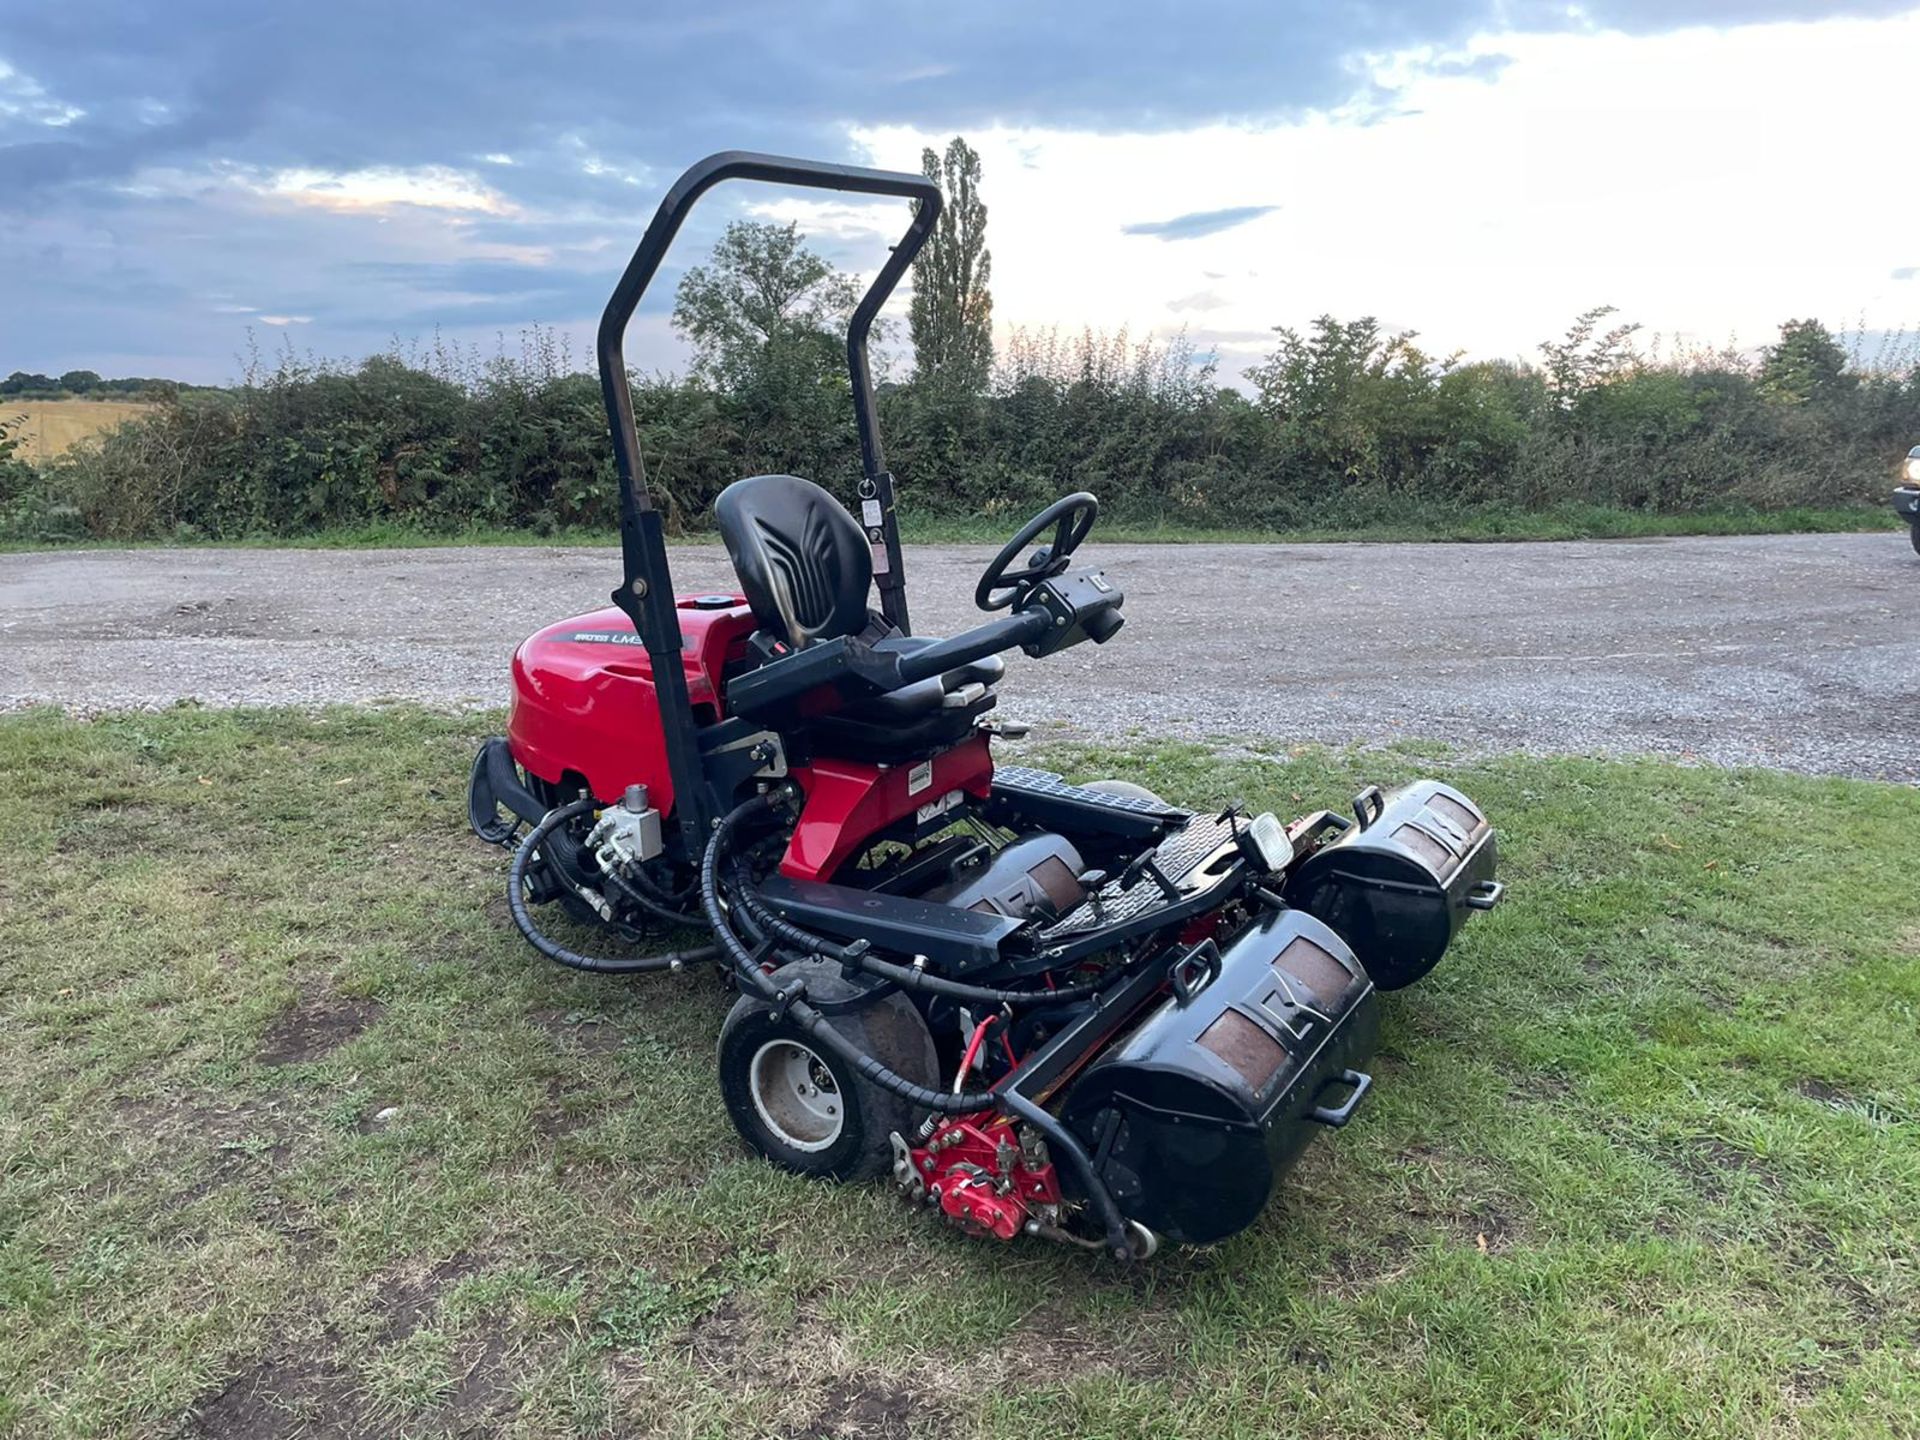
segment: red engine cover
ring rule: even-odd
[[[551,624],[524,641],[513,656],[513,687],[507,730],[512,755],[531,773],[558,785],[568,773],[580,775],[598,800],[612,804],[633,782],[648,786],[650,802],[665,815],[673,809],[674,791],[660,726],[650,658],[624,613],[611,607]],[[975,734],[922,761],[887,765],[827,756],[793,767],[792,778],[805,794],[805,803],[780,869],[790,877],[825,880],[862,849],[871,835],[925,807],[944,806],[956,791],[983,798],[989,793],[993,766],[986,735]],[[701,604],[713,597],[679,597],[685,675],[696,720],[704,724],[725,718],[723,675],[727,663],[743,658],[756,623],[742,596],[729,595],[725,607]]]
[[[596,798],[612,803],[634,782],[648,786],[651,803],[665,813],[671,809],[674,794],[660,728],[651,659],[624,613],[611,607],[546,626],[521,644],[513,656],[513,689],[507,728],[512,754],[529,772],[555,784],[569,771],[582,776]],[[711,597],[680,596],[677,601],[684,644],[683,661],[690,702],[708,720],[724,718],[722,675],[726,662],[742,655],[755,623],[743,597],[729,594],[724,607],[710,605]]]

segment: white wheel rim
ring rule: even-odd
[[[749,1093],[759,1119],[782,1144],[803,1152],[816,1152],[829,1148],[840,1137],[844,1124],[844,1099],[830,1070],[814,1051],[795,1041],[783,1039],[766,1042],[755,1052],[749,1066]]]

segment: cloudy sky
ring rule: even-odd
[[[1864,0],[1602,0],[1580,6],[1501,0],[1327,4],[1311,0],[809,3],[786,0],[511,4],[482,0],[295,5],[97,0],[85,6],[7,5],[0,42],[0,371],[84,368],[212,381],[234,378],[249,337],[340,358],[439,334],[488,349],[545,324],[581,343],[659,195],[681,167],[710,150],[739,147],[916,169],[921,147],[962,131],[983,154],[998,318],[1005,324],[1191,334],[1231,375],[1268,348],[1271,329],[1328,311],[1418,330],[1435,350],[1521,356],[1587,305],[1610,302],[1669,344],[1760,344],[1782,317],[1816,314],[1835,326],[1895,331],[1920,318],[1920,187],[1909,164],[1920,123],[1920,5]],[[718,193],[683,235],[674,260],[693,262],[731,214],[794,217],[840,265],[871,271],[904,218],[900,210],[740,188]],[[628,353],[639,369],[677,365],[665,285],[636,321]]]

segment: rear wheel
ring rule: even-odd
[[[721,1029],[718,1060],[722,1095],[736,1129],[751,1148],[780,1167],[800,1174],[847,1180],[879,1175],[892,1167],[891,1133],[910,1136],[918,1115],[912,1103],[861,1078],[847,1059],[757,998],[744,996],[736,1002]],[[832,1015],[828,1022],[837,1032],[892,1071],[923,1086],[938,1085],[938,1063],[931,1034],[910,1001],[896,992],[856,1012]],[[812,999],[831,1002],[855,993],[833,965],[816,961],[783,967],[776,978],[805,980]]]

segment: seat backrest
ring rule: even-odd
[[[715,499],[714,516],[743,591],[761,629],[799,650],[818,640],[858,633],[867,623],[867,601],[872,579],[872,557],[864,530],[830,493],[807,479],[786,475],[764,475],[733,482]]]

